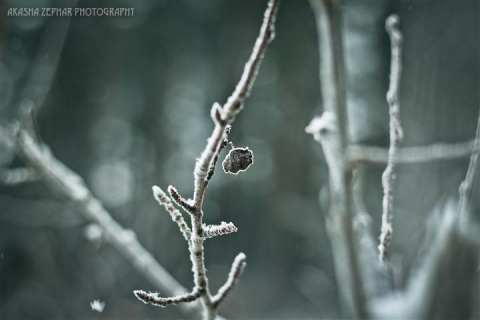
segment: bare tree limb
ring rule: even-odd
[[[338,1],[318,0],[311,0],[310,2],[315,15],[319,39],[320,55],[320,77],[322,97],[324,112],[320,118],[315,118],[306,129],[307,132],[313,134],[315,139],[321,143],[329,169],[330,201],[330,211],[327,220],[327,228],[332,244],[335,269],[340,291],[340,296],[346,318],[365,318],[367,314],[364,290],[361,275],[359,270],[352,223],[353,219],[352,174],[347,157],[348,135],[348,128],[345,85],[345,71],[341,30],[341,21]]]
[[[396,164],[396,154],[403,136],[403,132],[400,122],[399,95],[399,90],[401,74],[401,66],[402,34],[398,28],[399,18],[397,15],[390,15],[386,21],[386,29],[390,37],[391,43],[391,57],[390,86],[387,95],[387,101],[389,105],[390,125],[390,143],[387,166],[382,176],[382,185],[384,190],[382,220],[379,249],[379,258],[381,265],[385,265],[389,244],[392,238],[393,230],[392,224],[393,216],[393,195]]]
[[[480,146],[475,146],[474,140],[470,140],[472,141],[453,143],[437,143],[426,146],[421,146],[405,147],[397,149],[396,158],[396,164],[415,164],[425,162],[438,161],[456,159],[469,157],[474,152],[478,152],[480,150]],[[354,164],[361,163],[384,164],[388,162],[388,149],[376,146],[352,145],[348,147],[349,159]]]
[[[98,224],[102,229],[107,239],[125,258],[129,260],[136,269],[160,290],[170,295],[178,295],[188,291],[170,275],[137,240],[135,233],[122,227],[111,216],[91,193],[81,178],[54,157],[46,146],[38,143],[24,129],[18,129],[16,140],[19,152],[29,166],[35,169],[46,184],[59,192],[74,203],[79,212],[83,214],[85,218]],[[187,315],[199,314],[200,310],[198,305],[181,304],[179,309]]]

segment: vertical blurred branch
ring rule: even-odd
[[[469,165],[466,176],[464,180],[461,184],[459,188],[459,196],[460,194],[459,203],[459,213],[463,216],[467,210],[468,201],[470,196],[471,190],[476,172],[478,169],[479,164],[480,140],[480,109],[477,123],[476,134],[474,142],[474,146],[473,150],[471,154]]]
[[[379,249],[379,258],[381,265],[385,266],[386,259],[388,250],[388,246],[392,238],[393,229],[392,225],[393,213],[393,194],[395,175],[397,150],[402,139],[403,133],[400,122],[399,95],[399,90],[401,74],[401,54],[402,34],[398,28],[399,18],[397,15],[390,15],[386,21],[386,29],[390,37],[391,43],[391,57],[390,86],[387,95],[387,101],[389,106],[390,124],[390,143],[387,166],[382,176],[382,185],[384,190],[382,220]]]
[[[320,73],[321,89],[324,112],[320,118],[314,118],[306,129],[322,145],[329,169],[330,201],[330,210],[327,220],[327,228],[332,242],[334,263],[344,311],[348,317],[365,318],[367,313],[365,302],[364,288],[359,270],[352,223],[353,216],[352,172],[348,160],[347,154],[348,140],[348,129],[345,80],[345,68],[344,64],[340,14],[338,1],[318,0],[311,0],[310,2],[315,15],[319,39],[320,59]]]

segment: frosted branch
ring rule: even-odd
[[[193,200],[187,200],[179,195],[176,189],[170,186],[168,190],[172,199],[181,207],[190,214],[191,222],[191,233],[188,238],[190,257],[194,278],[194,294],[179,298],[159,298],[155,295],[147,294],[142,291],[136,291],[137,298],[140,294],[147,302],[162,306],[173,303],[167,301],[184,302],[191,299],[202,298],[205,319],[216,319],[218,305],[222,299],[217,299],[215,304],[210,293],[204,260],[204,248],[203,243],[206,238],[236,232],[237,228],[231,223],[223,223],[217,226],[208,226],[203,224],[203,204],[206,188],[213,175],[220,151],[228,144],[227,136],[231,128],[230,124],[235,120],[235,116],[241,111],[245,100],[248,96],[267,47],[273,38],[274,32],[274,23],[279,0],[270,0],[264,18],[259,35],[254,46],[252,54],[246,64],[242,75],[234,91],[223,107],[218,102],[213,104],[210,113],[214,125],[214,129],[207,141],[206,146],[195,165],[194,172],[194,189]],[[186,229],[184,222],[180,222],[180,228],[184,234]],[[179,220],[179,213],[171,214],[174,220]],[[228,291],[234,284],[230,284],[229,288],[223,291]]]
[[[81,178],[54,157],[46,146],[37,142],[24,129],[19,129],[15,136],[19,152],[29,166],[35,169],[46,184],[59,192],[73,203],[81,214],[87,219],[99,225],[106,236],[106,240],[110,242],[135,268],[142,275],[155,286],[168,294],[173,295],[183,292],[187,292],[185,288],[172,277],[138,241],[134,232],[125,229],[116,221],[112,217],[91,193]],[[198,305],[181,305],[180,310],[188,315],[199,313]]]
[[[245,100],[249,95],[265,53],[267,46],[275,38],[275,29],[274,25],[276,17],[276,14],[280,0],[269,0],[268,7],[264,15],[264,19],[261,28],[260,33],[255,43],[251,56],[245,65],[243,73],[232,95],[228,99],[223,108],[225,119],[228,123],[232,123],[235,117],[242,109]]]
[[[159,297],[157,293],[148,293],[144,291],[140,290],[135,290],[134,293],[137,298],[146,304],[150,304],[161,307],[164,307],[168,305],[173,305],[185,302],[191,302],[196,300],[200,295],[198,290],[194,289],[191,293],[170,297],[165,298]]]
[[[454,143],[437,143],[426,146],[420,146],[404,147],[397,149],[396,158],[396,164],[413,164],[436,161],[450,160],[469,157],[472,153],[480,151],[480,146],[475,146],[474,140],[470,141]],[[352,145],[348,148],[349,158],[352,163],[361,163],[384,164],[388,162],[389,150],[381,147],[361,145]]]
[[[236,284],[241,276],[246,265],[246,257],[244,253],[239,253],[232,264],[226,283],[218,290],[218,292],[212,299],[214,305],[217,306],[221,303]]]
[[[390,37],[391,43],[391,58],[390,85],[387,94],[387,101],[389,105],[390,125],[390,145],[388,153],[388,157],[387,166],[382,176],[382,185],[384,190],[382,220],[379,249],[379,257],[381,265],[385,265],[385,261],[387,257],[388,247],[391,241],[393,232],[392,222],[393,218],[393,197],[396,163],[396,154],[403,136],[403,133],[400,122],[399,95],[399,89],[401,73],[401,53],[402,35],[398,27],[399,19],[397,15],[390,15],[386,21],[386,29]]]
[[[207,225],[203,224],[203,232],[202,234],[203,238],[211,238],[217,236],[224,235],[236,232],[238,230],[235,225],[231,222],[227,223],[222,221],[220,225]]]
[[[460,197],[459,202],[459,208],[460,214],[464,215],[467,209],[467,205],[470,195],[476,171],[478,171],[479,162],[480,144],[480,111],[479,114],[477,125],[473,151],[472,150],[470,160],[466,176],[464,180],[461,184],[459,188],[459,193]]]
[[[162,189],[157,186],[152,187],[155,199],[159,202],[160,205],[164,206],[167,211],[170,214],[173,221],[176,222],[185,239],[188,241],[191,236],[191,231],[184,219],[182,215],[173,205],[169,197],[164,193]]]

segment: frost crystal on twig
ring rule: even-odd
[[[231,222],[227,223],[222,221],[220,225],[207,225],[203,224],[203,237],[206,238],[211,238],[217,236],[223,235],[236,232],[238,230],[235,225]]]
[[[175,202],[178,205],[182,208],[188,213],[192,214],[194,213],[194,209],[193,205],[190,201],[183,198],[178,192],[175,187],[169,185],[168,190],[168,191],[171,197]]]
[[[399,19],[397,15],[390,15],[386,21],[386,28],[391,40],[391,58],[390,85],[387,94],[387,101],[389,105],[390,125],[390,143],[387,166],[382,176],[382,184],[384,191],[383,203],[382,222],[379,249],[379,255],[380,263],[384,266],[387,255],[388,246],[392,238],[393,229],[392,225],[393,213],[393,184],[395,179],[396,159],[396,154],[400,143],[403,137],[403,133],[400,122],[399,95],[399,89],[401,73],[401,53],[402,35],[398,27]]]
[[[190,293],[186,294],[172,297],[164,298],[159,297],[157,293],[148,293],[144,291],[140,290],[135,290],[134,293],[137,298],[142,301],[146,304],[151,304],[157,306],[164,307],[168,305],[174,304],[178,304],[184,302],[191,302],[196,300],[200,295],[199,291],[195,289]]]

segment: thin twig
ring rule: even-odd
[[[396,164],[415,164],[427,162],[437,161],[452,160],[471,156],[473,152],[478,152],[480,150],[480,146],[475,146],[474,140],[470,140],[472,141],[453,143],[437,143],[426,146],[420,146],[404,147],[397,149],[396,158]],[[357,145],[352,145],[348,147],[349,158],[352,163],[360,163],[383,164],[388,163],[389,150],[385,148],[375,146]]]
[[[158,297],[158,293],[148,293],[144,291],[140,290],[134,290],[134,293],[137,298],[147,304],[149,303],[156,306],[165,307],[168,305],[173,305],[185,302],[191,302],[196,300],[200,295],[199,291],[195,289],[190,293],[177,296],[173,297],[164,298]]]
[[[35,141],[26,130],[19,129],[16,138],[18,150],[28,165],[35,169],[49,187],[53,188],[73,202],[79,211],[85,218],[98,224],[106,235],[106,239],[138,270],[140,274],[146,277],[154,286],[170,295],[178,295],[188,291],[170,275],[137,240],[135,233],[120,226],[104,208],[101,204],[91,193],[81,178],[54,157],[46,146]],[[182,304],[179,309],[187,315],[199,314],[200,310],[197,305]]]
[[[236,232],[237,231],[237,227],[231,222],[227,223],[222,221],[220,225],[207,225],[203,224],[202,229],[203,227],[203,232],[202,237],[206,239],[218,236]]]
[[[365,190],[365,167],[360,167],[355,170],[353,175],[354,191],[355,215],[353,222],[354,233],[356,237],[356,244],[358,252],[359,266],[362,275],[365,295],[370,298],[378,297],[387,292],[391,287],[385,273],[382,269],[379,264],[375,262],[377,258],[377,247],[375,238],[373,237],[372,222],[371,216],[368,212],[362,196],[361,190]]]
[[[320,77],[322,97],[324,112],[320,118],[315,118],[306,129],[307,132],[313,134],[315,139],[321,143],[329,169],[330,201],[330,211],[327,217],[327,228],[332,244],[332,249],[337,280],[339,284],[340,298],[346,318],[365,318],[367,314],[363,281],[359,269],[352,223],[353,215],[352,173],[347,159],[348,133],[348,128],[345,85],[345,71],[341,30],[341,20],[338,1],[312,0],[310,2],[315,15],[319,39],[320,59]]]
[[[192,204],[191,205],[191,201],[187,200],[180,195],[175,187],[169,185],[168,190],[168,191],[171,197],[175,202],[176,204],[182,208],[186,212],[190,214],[194,214],[194,208]]]
[[[397,15],[390,15],[386,21],[386,29],[390,37],[391,43],[391,58],[390,85],[387,94],[387,101],[389,106],[390,124],[390,143],[387,166],[382,176],[382,185],[384,190],[382,220],[379,249],[379,257],[381,265],[385,265],[389,244],[392,238],[393,229],[392,225],[393,215],[393,195],[396,164],[396,154],[403,136],[403,133],[400,122],[399,95],[399,89],[401,74],[401,62],[402,34],[398,28],[399,18]]]
[[[475,174],[478,169],[479,164],[480,142],[480,111],[479,114],[474,143],[473,151],[471,151],[471,155],[470,160],[465,179],[461,184],[459,189],[459,193],[460,197],[459,200],[459,211],[462,216],[466,214],[467,206],[471,191],[474,179]]]
[[[169,197],[165,193],[164,191],[157,186],[153,186],[153,191],[155,199],[159,202],[160,205],[164,206],[167,211],[171,216],[172,220],[176,222],[185,239],[189,242],[191,235],[191,231],[183,218],[182,214],[173,205]]]
[[[242,274],[244,269],[246,265],[246,257],[244,253],[239,253],[236,257],[231,267],[226,283],[219,289],[217,293],[212,299],[214,305],[217,306],[224,300],[227,295],[233,288]]]

